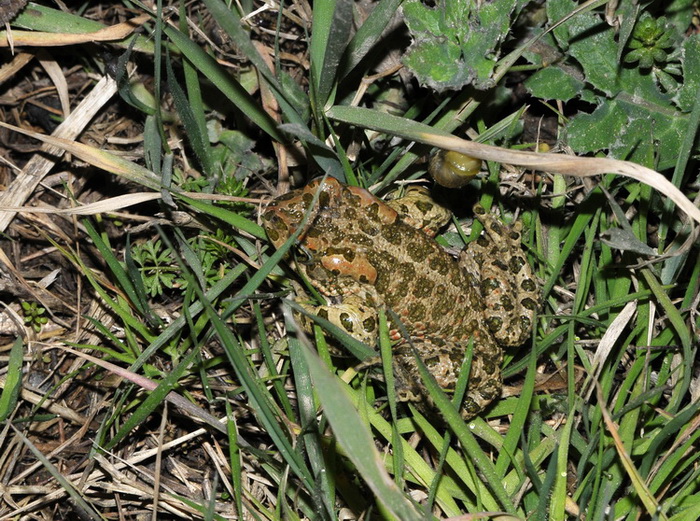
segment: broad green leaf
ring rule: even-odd
[[[552,66],[544,68],[530,76],[524,83],[529,92],[535,97],[547,100],[555,100],[568,101],[580,95],[585,85],[582,81],[575,77],[567,74],[561,69]]]
[[[474,81],[476,77],[474,70],[469,68],[462,58],[462,52],[459,46],[452,42],[426,41],[411,48],[404,58],[404,64],[415,73],[420,82],[440,92],[447,89],[457,89]]]
[[[571,68],[559,69],[560,74],[570,71],[568,80],[555,78],[557,73],[541,71],[529,79],[528,86],[534,94],[546,98],[555,93],[554,84],[561,88],[561,95],[555,95],[554,99],[569,100],[574,90],[566,84],[578,85],[581,97],[591,101],[591,94],[597,98],[597,107],[592,114],[579,114],[567,126],[568,143],[576,152],[585,153],[607,150],[611,157],[648,164],[648,157],[657,157],[659,170],[674,166],[678,149],[687,127],[687,118],[675,110],[673,102],[688,108],[695,102],[695,87],[682,91],[676,100],[659,85],[661,72],[654,73],[631,65],[623,66],[617,58],[620,52],[614,29],[607,24],[601,14],[588,12],[578,14],[553,31],[562,49],[576,59],[581,67],[588,89],[581,89],[579,77],[581,72]],[[552,22],[563,18],[578,6],[572,0],[551,0],[547,5],[548,16]],[[696,63],[697,40],[684,43],[690,64]],[[546,78],[551,79],[552,85],[546,85]]]
[[[617,59],[617,46],[613,29],[607,25],[602,16],[592,13],[579,13],[554,31],[555,36],[561,47],[566,50],[579,62],[583,69],[586,81],[609,96],[614,96],[620,89],[618,77],[620,65]],[[576,8],[577,4],[569,0],[553,0],[547,3],[547,11],[551,22],[557,22]]]

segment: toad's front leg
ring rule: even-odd
[[[378,320],[376,308],[372,305],[368,304],[366,299],[359,295],[352,295],[343,298],[341,302],[322,305],[312,305],[302,302],[298,302],[306,311],[327,320],[347,333],[354,338],[369,346],[376,346],[378,334]],[[304,326],[307,331],[311,331],[311,321],[304,318]]]

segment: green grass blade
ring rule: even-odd
[[[648,458],[644,458],[640,467],[640,472],[646,475],[650,472],[653,466],[663,455],[663,448],[666,447],[675,440],[680,433],[682,433],[685,426],[689,425],[700,409],[700,402],[697,401],[691,405],[674,417],[660,429],[655,432],[653,437],[649,444],[646,452],[651,456]],[[655,494],[657,483],[653,482],[649,489]],[[681,451],[677,453],[683,457],[685,453]]]
[[[547,467],[543,480],[540,484],[538,491],[539,500],[537,508],[531,515],[531,519],[550,519],[549,514],[555,514],[551,519],[560,519],[557,513],[551,511],[556,507],[551,507],[551,502],[555,502],[557,498],[552,494],[552,490],[556,482],[558,482],[557,473],[560,471],[558,461],[558,452],[555,451],[552,456]]]
[[[303,433],[302,437],[311,468],[317,481],[317,497],[325,509],[321,515],[328,520],[332,518],[336,501],[333,483],[333,476],[326,470],[326,458],[324,449],[320,443],[321,435],[318,431],[316,402],[309,369],[305,358],[302,354],[302,342],[299,337],[289,336],[290,359],[292,366],[299,412]],[[294,327],[290,309],[288,307],[285,311],[285,320],[287,324],[287,331],[291,331]]]
[[[358,360],[362,361],[378,356],[376,352],[349,334],[344,330],[331,322],[317,315],[311,313],[295,302],[289,300],[284,302],[296,311],[308,317],[327,331],[355,356]]]
[[[328,0],[321,2],[315,2],[313,7],[312,32],[310,47],[310,59],[312,71],[312,79],[315,85],[316,101],[318,110],[325,107],[333,90],[341,57],[350,38],[353,20],[353,2],[346,0]]]
[[[11,347],[7,368],[4,387],[0,396],[0,422],[6,420],[9,416],[15,410],[22,387],[22,367],[24,351],[24,343],[19,336]]]
[[[279,410],[274,403],[265,382],[261,382],[251,366],[245,350],[232,331],[216,311],[194,279],[193,274],[183,266],[183,275],[192,289],[196,292],[198,302],[202,304],[207,317],[227,356],[260,421],[287,464],[297,477],[303,481],[305,487],[312,489],[314,481],[312,475],[287,433],[285,424],[279,418]],[[277,250],[242,289],[239,293],[244,295],[232,309],[242,304],[249,295],[264,279],[269,272],[279,261],[302,230],[298,230],[286,243]],[[162,238],[167,242],[167,237]]]
[[[284,114],[288,121],[293,123],[304,124],[302,117],[303,108],[295,106],[293,102],[294,96],[287,93],[277,78],[275,77],[251,39],[249,34],[244,28],[243,23],[235,11],[231,9],[228,4],[220,0],[203,0],[212,16],[236,44],[237,48],[248,58],[268,83]],[[199,63],[194,62],[195,66],[199,67]],[[279,74],[287,74],[280,71]],[[285,140],[277,140],[283,142]]]
[[[630,480],[635,491],[641,500],[649,516],[655,516],[662,521],[667,521],[667,516],[659,509],[659,505],[655,497],[649,490],[643,478],[639,473],[635,466],[633,461],[620,436],[616,425],[612,421],[606,407],[602,405],[601,410],[608,431],[612,436],[614,441],[614,445],[620,459],[620,461]],[[606,404],[599,387],[598,390],[598,401],[602,404]]]
[[[187,138],[206,177],[211,178],[213,171],[211,155],[208,138],[203,120],[203,111],[200,97],[198,102],[193,103],[193,98],[197,101],[198,89],[198,83],[190,63],[186,59],[184,62],[191,78],[188,84],[191,89],[195,89],[188,99],[180,86],[173,70],[171,60],[166,60],[167,81],[173,100],[174,106],[184,127]],[[195,116],[194,107],[199,107],[199,117]]]
[[[141,315],[145,317],[150,313],[145,297],[145,292],[140,292],[132,281],[129,275],[122,265],[114,255],[111,246],[105,243],[95,229],[90,221],[85,218],[83,224],[88,234],[112,273],[116,279],[119,286],[125,294],[128,299],[136,308]]]
[[[333,13],[335,12],[338,0],[327,0],[329,1],[315,3],[313,8],[312,31],[312,37],[309,48],[311,71],[311,79],[314,91],[318,92],[323,69],[326,47],[330,35],[333,18]]]
[[[348,45],[339,70],[338,76],[341,82],[347,76],[353,73],[355,68],[370,51],[377,42],[400,6],[402,0],[382,0],[376,4],[367,18],[354,35]]]
[[[272,401],[264,383],[259,381],[257,377],[253,372],[248,359],[245,354],[246,350],[238,341],[231,330],[211,306],[209,302],[204,302],[206,312],[237,376],[257,414],[258,418],[273,441],[281,456],[291,469],[304,483],[305,487],[312,490],[314,482],[312,475],[300,455],[295,449],[288,436],[282,428],[282,424],[278,417],[278,412]]]
[[[525,378],[522,384],[522,391],[514,414],[511,421],[510,427],[504,439],[495,467],[496,472],[499,476],[503,476],[510,465],[516,465],[512,458],[516,453],[522,432],[524,432],[527,426],[531,412],[531,403],[534,395],[535,379],[537,372],[537,356],[534,349],[530,352],[528,368]]]
[[[552,462],[556,462],[556,469],[553,476],[550,472],[548,468],[548,475],[545,480],[546,485],[552,486],[551,490],[545,490],[544,492],[551,493],[551,498],[548,500],[550,509],[550,515],[553,520],[557,521],[566,519],[566,513],[565,508],[568,497],[567,492],[567,467],[569,459],[569,452],[571,447],[570,440],[574,422],[567,422],[562,431],[557,450],[553,452],[553,458]],[[550,478],[554,478],[553,483],[546,483]]]
[[[243,508],[243,495],[244,491],[243,482],[243,461],[238,440],[238,436],[237,427],[230,401],[226,399],[225,403],[226,413],[228,419],[227,426],[229,445],[229,462],[231,466],[231,476],[234,494],[234,501],[236,506],[236,510],[242,518]]]
[[[273,353],[267,337],[262,333],[266,330],[264,320],[259,302],[254,302],[253,307],[257,329],[259,333],[258,340],[261,352],[270,377],[271,382],[277,396],[277,400],[281,405],[287,417],[293,421],[297,421],[295,411],[290,400],[290,397],[284,387],[284,381],[276,366],[277,360]]]
[[[49,239],[55,248],[79,267],[87,280],[104,301],[121,319],[131,330],[136,332],[149,342],[154,337],[145,325],[134,316],[133,310],[120,293],[115,300],[111,295],[96,278],[91,270],[87,267],[79,256],[62,245]],[[91,226],[89,222],[83,220],[83,224],[87,228]],[[113,258],[113,251],[108,252]],[[104,243],[100,237],[100,242]]]
[[[137,371],[153,354],[159,350],[175,337],[186,324],[185,312],[172,322],[158,337],[153,340],[128,369],[131,371]],[[203,295],[209,300],[214,300],[220,296],[246,271],[247,267],[242,264],[234,268]],[[203,306],[201,302],[197,301],[190,305],[186,312],[191,317],[197,317],[203,310]]]
[[[238,110],[251,119],[254,124],[276,141],[285,142],[285,136],[278,131],[276,122],[268,115],[257,101],[226,71],[210,56],[201,48],[184,35],[174,28],[166,27],[165,33],[188,60],[224,94]]]
[[[322,363],[319,357],[305,346],[302,352],[307,361],[312,380],[329,422],[340,445],[381,504],[398,519],[403,521],[422,520],[422,516],[398,488],[386,471],[381,456],[377,451],[371,434],[361,420],[352,402],[348,397],[344,388]]]
[[[423,382],[431,397],[449,425],[453,430],[463,447],[478,468],[483,474],[490,489],[504,510],[510,513],[515,513],[515,507],[503,487],[501,478],[497,474],[494,465],[485,455],[462,419],[456,407],[445,394],[426,367],[420,357],[416,354],[416,362]]]
[[[134,303],[148,321],[151,326],[157,327],[162,326],[162,320],[154,313],[153,313],[148,301],[147,291],[143,282],[143,278],[133,258],[131,244],[131,235],[127,232],[126,241],[126,246],[124,252],[124,261],[125,269],[121,267],[121,264],[117,262],[118,267],[121,268],[120,278],[126,275],[126,279],[130,284],[129,290],[135,293],[136,302]],[[111,264],[109,268],[114,268]]]
[[[179,380],[197,357],[199,353],[197,349],[192,349],[182,360],[179,364],[170,371],[161,381],[155,390],[151,391],[143,402],[128,418],[121,426],[115,435],[104,447],[107,451],[116,446],[122,439],[128,435],[139,425],[149,418],[154,411],[164,403],[169,393],[175,389]]]
[[[266,235],[262,227],[237,213],[221,207],[216,206],[209,202],[190,198],[183,195],[175,195],[178,198],[200,211],[224,222],[228,224],[233,228],[243,231],[263,240],[267,239]]]
[[[673,393],[674,398],[668,409],[675,410],[680,406],[680,401],[684,399],[691,382],[691,375],[693,368],[692,363],[695,359],[691,350],[692,342],[691,335],[683,317],[670,298],[668,292],[659,282],[654,274],[648,269],[644,269],[640,272],[651,289],[656,299],[665,312],[675,332],[680,340],[683,351],[683,357],[686,362],[683,366],[682,378],[674,387]]]
[[[14,425],[10,425],[19,438],[29,449],[32,453],[57,482],[73,501],[80,511],[82,515],[94,521],[106,521],[82,496],[75,488],[72,484],[31,441],[20,432]]]

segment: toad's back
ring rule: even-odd
[[[454,389],[470,338],[474,345],[468,391],[463,410],[464,417],[473,416],[500,393],[501,345],[516,345],[529,333],[536,304],[532,297],[536,289],[520,247],[519,234],[483,212],[477,215],[497,241],[474,242],[456,261],[420,229],[431,229],[420,217],[400,216],[394,208],[402,204],[387,204],[360,188],[346,186],[329,177],[322,185],[320,180],[276,199],[264,212],[263,221],[271,241],[278,248],[294,233],[308,213],[308,221],[300,237],[300,250],[307,258],[297,262],[297,268],[325,295],[334,301],[327,308],[350,305],[376,313],[377,308],[384,306],[399,317],[401,323],[392,320],[392,338],[399,341],[394,349],[397,386],[405,400],[422,400],[426,397],[415,359],[418,355],[443,389]],[[430,203],[419,202],[423,216],[431,213]],[[412,342],[402,341],[402,328],[408,333]],[[519,315],[511,329],[507,323],[512,315]],[[312,204],[318,191],[317,205]]]

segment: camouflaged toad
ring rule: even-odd
[[[300,260],[295,267],[330,301],[328,305],[315,307],[311,310],[327,318],[363,342],[374,346],[377,335],[377,308],[384,307],[397,314],[410,337],[410,344],[401,334],[398,325],[390,322],[391,338],[396,341],[394,348],[394,368],[399,398],[425,404],[429,400],[417,367],[412,345],[440,386],[449,393],[454,389],[470,338],[474,344],[468,387],[461,414],[466,419],[473,417],[501,393],[502,346],[521,345],[531,333],[538,297],[538,287],[522,249],[519,222],[511,228],[485,212],[480,205],[474,207],[476,217],[485,226],[485,233],[461,252],[459,259],[454,259],[431,238],[450,219],[450,213],[432,201],[422,189],[408,191],[407,196],[386,203],[363,189],[344,185],[332,178],[314,181],[304,188],[292,191],[274,200],[265,210],[261,220],[274,247],[280,247],[296,230],[319,190],[318,202],[299,238]]]

